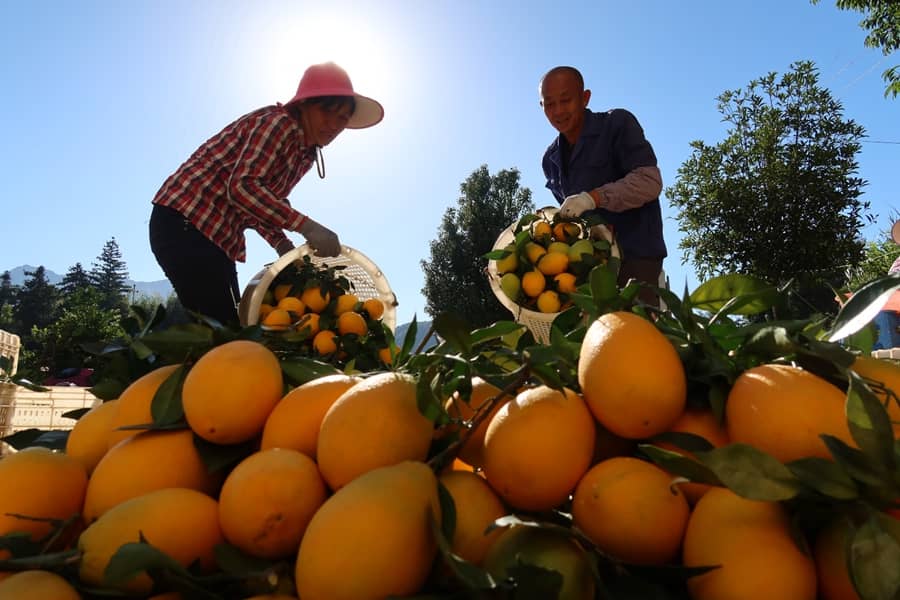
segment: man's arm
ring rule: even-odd
[[[620,179],[595,189],[590,192],[596,206],[614,212],[620,212],[639,207],[658,198],[662,190],[661,174],[657,166],[644,166],[636,168]]]

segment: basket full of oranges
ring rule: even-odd
[[[572,305],[570,297],[588,278],[590,271],[597,265],[604,264],[611,258],[620,258],[619,249],[609,228],[602,224],[591,225],[581,220],[562,220],[556,207],[545,207],[532,214],[526,215],[503,231],[498,237],[488,257],[488,277],[492,290],[497,298],[514,316],[516,321],[526,325],[538,341],[549,344],[551,322],[560,312]]]
[[[342,364],[352,360],[364,363],[389,364],[397,301],[384,275],[376,265],[358,250],[343,245],[338,257],[317,257],[308,246],[304,245],[294,249],[257,273],[244,290],[239,307],[239,315],[243,326],[259,325],[267,334],[281,342],[283,347],[312,357]]]

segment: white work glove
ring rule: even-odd
[[[337,234],[307,216],[307,220],[296,230],[305,237],[317,256],[331,257],[340,254],[341,250],[341,245]]]
[[[560,216],[563,218],[570,219],[578,217],[585,212],[596,208],[595,202],[588,192],[582,192],[578,194],[566,197],[559,210]]]

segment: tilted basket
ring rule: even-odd
[[[385,309],[381,319],[393,332],[396,326],[396,313],[397,299],[382,271],[364,253],[342,244],[340,255],[333,257],[321,257],[314,254],[312,248],[305,244],[282,255],[279,259],[260,270],[250,281],[243,292],[239,306],[239,316],[242,326],[257,325],[260,308],[267,290],[281,271],[294,262],[308,256],[316,267],[343,267],[339,274],[352,282],[352,292],[362,301],[372,298],[378,298],[383,304]]]
[[[545,313],[528,309],[514,302],[502,290],[500,284],[501,276],[498,272],[495,260],[489,260],[487,269],[489,282],[492,290],[499,302],[513,314],[515,321],[526,326],[538,342],[549,345],[551,325],[553,321],[559,313]],[[595,225],[591,230],[591,234],[595,239],[602,238],[610,242],[610,256],[620,258],[619,249],[609,228],[604,225]],[[516,240],[514,231],[517,223],[514,223],[502,231],[494,243],[493,250],[500,250]],[[558,207],[546,207],[536,210],[537,215],[551,221],[558,211]]]

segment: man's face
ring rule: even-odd
[[[317,103],[308,103],[304,108],[303,112],[305,116],[304,131],[307,143],[324,147],[330,143],[345,129],[352,112],[349,106],[343,106],[329,109]]]
[[[590,97],[590,91],[582,89],[576,77],[569,73],[562,72],[549,75],[543,81],[541,87],[541,104],[545,114],[552,126],[566,137],[570,143],[575,143],[581,130],[584,119],[584,111]]]

